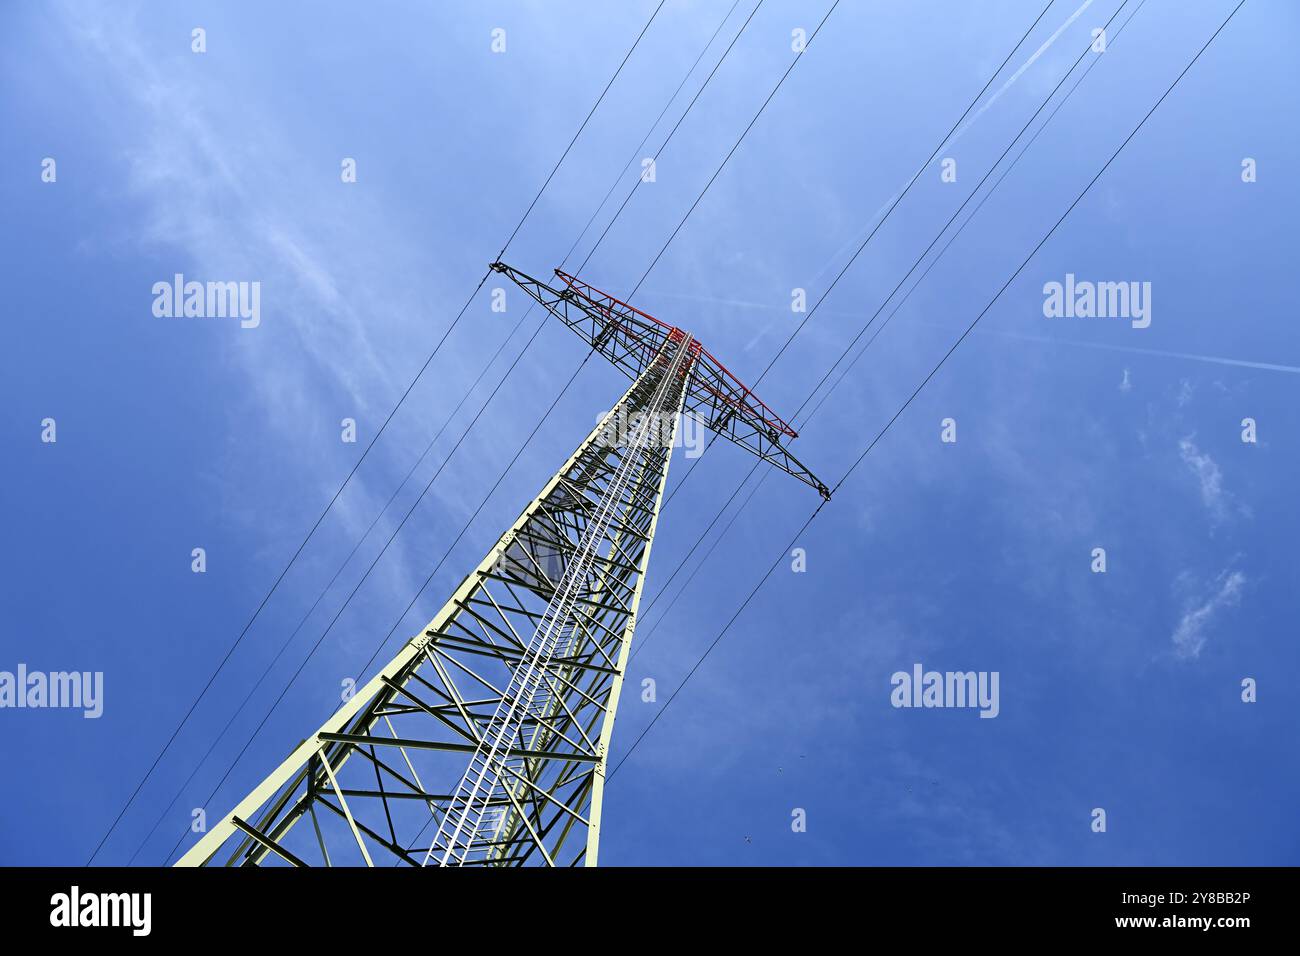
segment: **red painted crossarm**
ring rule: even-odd
[[[718,359],[706,348],[700,347],[702,360],[711,364],[721,380],[732,385],[739,395],[708,387],[709,391],[721,400],[747,410],[769,427],[790,438],[798,437],[797,432],[766,405]],[[667,330],[677,330],[673,326],[557,268],[554,272],[569,288],[598,306],[608,310],[606,303],[614,303],[626,310]]]

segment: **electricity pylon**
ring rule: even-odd
[[[796,434],[691,336],[556,269],[562,288],[554,288],[498,261],[491,268],[505,275],[633,380],[620,402],[591,432],[435,616],[393,659],[180,859],[177,865],[377,865],[596,865],[609,746],[673,448],[684,413],[829,497],[829,490],[784,447]]]

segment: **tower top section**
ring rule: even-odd
[[[681,339],[685,332],[557,268],[554,287],[498,260],[490,268],[506,276],[630,378],[635,380],[669,342]],[[710,429],[812,487],[829,501],[830,489],[788,451],[786,444],[798,436],[796,431],[764,403],[696,339],[690,346],[696,357],[690,368],[684,412],[697,417]]]

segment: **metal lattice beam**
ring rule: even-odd
[[[829,490],[784,447],[797,434],[690,335],[557,270],[565,287],[557,290],[500,262],[493,264],[634,381],[617,406],[602,420],[421,632],[409,640],[388,664],[184,855],[177,865],[540,865],[596,864],[608,752],[672,452],[683,412],[700,418],[714,431],[829,497]]]
[[[180,866],[208,863],[306,865],[443,863],[513,865],[595,864],[609,742],[677,422],[695,354],[688,336],[666,341],[613,411],[602,421],[432,620],[389,664],[180,860]],[[628,437],[610,427],[619,415],[671,422],[665,442],[646,430]],[[491,780],[474,791],[473,776]]]
[[[634,380],[674,334],[681,335],[682,331],[562,271],[554,270],[563,287],[555,288],[505,263],[495,262],[491,267],[511,280],[625,374]],[[698,347],[699,354],[693,368],[682,410],[699,418],[711,430],[816,489],[828,501],[831,491],[784,446],[798,434],[706,349]]]

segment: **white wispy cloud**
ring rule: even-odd
[[[1228,495],[1224,487],[1221,469],[1209,453],[1201,451],[1196,444],[1192,435],[1179,440],[1179,450],[1181,459],[1199,483],[1201,499],[1215,521],[1220,521],[1226,516]]]
[[[367,324],[340,294],[327,264],[342,257],[338,250],[324,249],[322,223],[300,221],[300,211],[278,201],[273,190],[255,188],[257,155],[230,149],[209,117],[216,107],[195,85],[167,75],[134,34],[129,23],[109,22],[89,25],[83,20],[69,24],[69,32],[80,38],[111,67],[103,75],[135,124],[129,153],[132,194],[142,200],[143,215],[134,236],[144,245],[180,249],[194,266],[208,274],[254,275],[268,288],[292,290],[283,297],[293,305],[275,312],[293,325],[312,361],[292,368],[278,360],[272,369],[255,350],[245,350],[243,357],[256,360],[253,382],[294,375],[294,388],[287,394],[312,395],[311,378],[324,372],[343,382],[363,405],[358,377],[372,380],[390,372],[373,345]],[[306,166],[282,140],[262,147],[276,156],[283,168],[294,169]]]
[[[1238,604],[1246,581],[1245,575],[1240,571],[1224,572],[1216,578],[1210,593],[1203,597],[1184,613],[1171,638],[1178,656],[1185,659],[1198,657],[1207,639],[1206,632],[1213,618],[1219,610]]]

